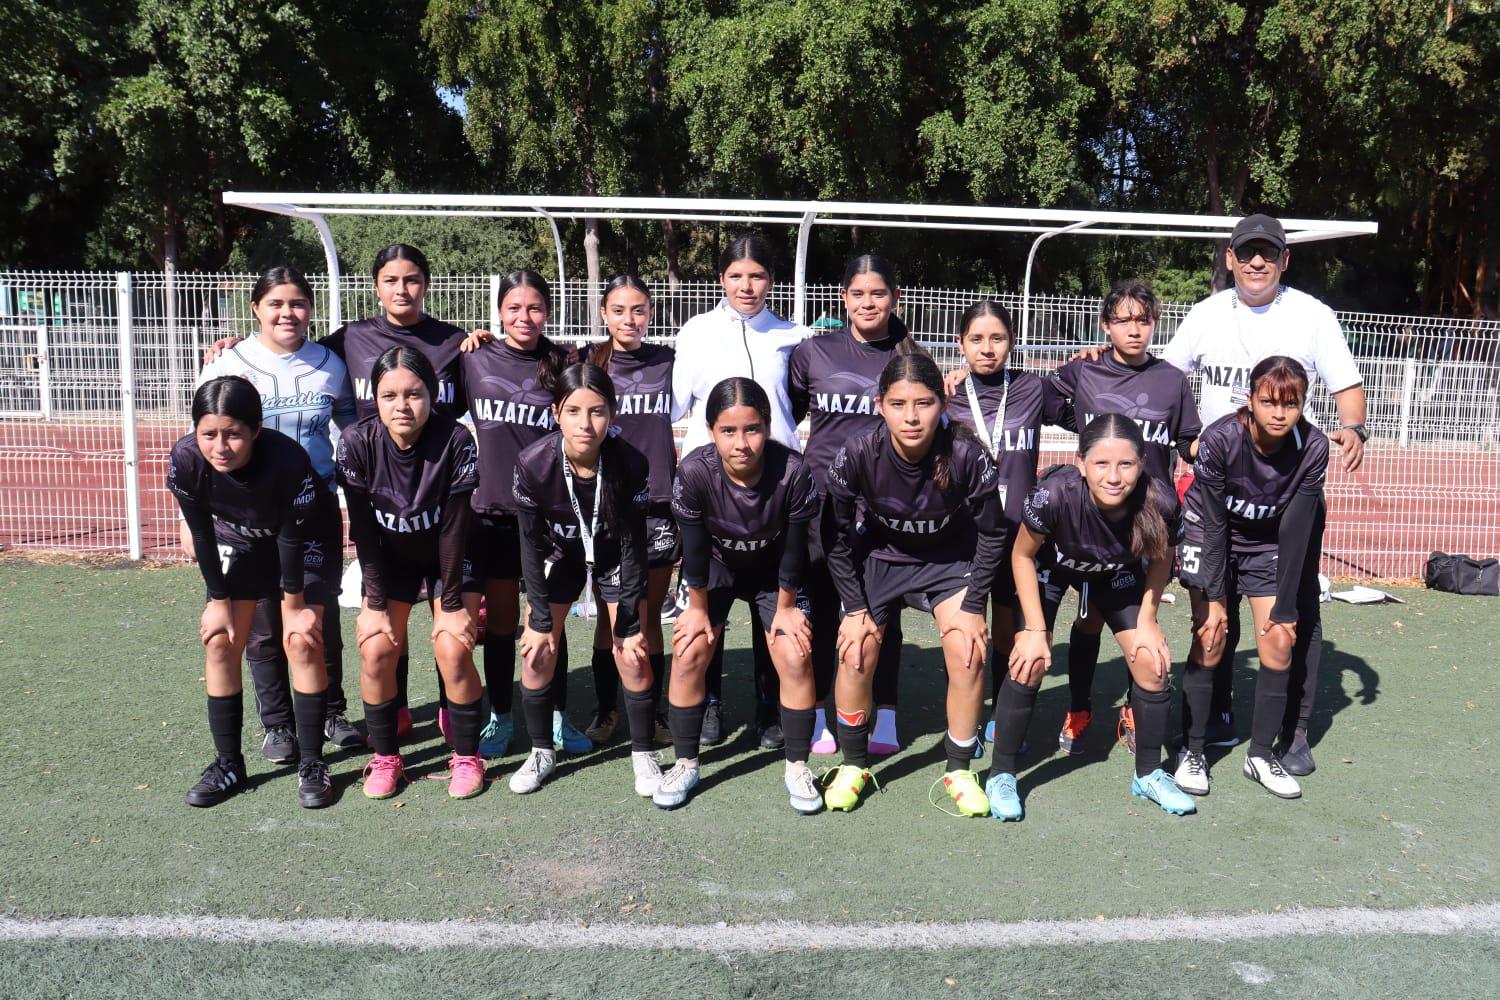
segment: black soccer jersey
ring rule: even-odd
[[[1292,431],[1279,451],[1270,455],[1262,454],[1253,444],[1250,433],[1236,412],[1214,422],[1200,437],[1194,482],[1185,495],[1189,538],[1199,537],[1208,492],[1221,496],[1228,518],[1231,548],[1234,553],[1276,552],[1281,516],[1296,494],[1322,495],[1329,458],[1328,437],[1304,418]]]
[[[340,437],[337,458],[338,481],[345,491],[349,509],[351,537],[355,540],[365,578],[365,595],[374,610],[385,607],[381,573],[391,571],[442,577],[444,611],[461,608],[461,572],[467,533],[469,496],[478,485],[478,457],[473,437],[465,427],[445,415],[433,413],[413,447],[402,452],[377,417],[362,419]]]
[[[793,416],[798,422],[810,414],[810,429],[805,451],[813,476],[821,489],[826,487],[827,471],[841,447],[855,436],[869,432],[882,422],[875,405],[880,375],[893,354],[898,341],[893,338],[868,343],[857,340],[847,326],[806,339],[795,347],[790,359],[789,380]]]
[[[672,486],[677,454],[672,427],[672,369],[675,353],[671,348],[654,344],[643,344],[635,351],[613,350],[608,368],[616,393],[617,411],[613,424],[619,428],[620,437],[644,455],[649,465],[650,497],[653,504],[666,504],[672,500]]]
[[[828,473],[828,494],[840,529],[827,558],[846,611],[866,606],[854,557],[855,507],[864,507],[863,531],[869,534],[869,557],[892,564],[917,566],[936,562],[971,562],[972,568],[964,610],[982,614],[1008,535],[1000,505],[995,464],[979,441],[960,437],[953,440],[948,491],[939,490],[933,479],[932,455],[913,465],[897,455],[884,422],[872,432],[859,436],[840,449]]]
[[[806,458],[775,441],[767,441],[760,480],[753,486],[742,488],[724,474],[721,456],[713,445],[705,445],[685,456],[676,473],[672,511],[681,525],[701,525],[709,535],[712,556],[737,576],[755,579],[768,579],[780,565],[788,524],[811,521],[818,515],[819,495]]]
[[[1031,531],[1048,539],[1039,556],[1040,565],[1067,578],[1108,577],[1127,567],[1139,566],[1142,561],[1131,553],[1131,524],[1129,520],[1112,521],[1095,505],[1083,475],[1076,466],[1054,466],[1040,477],[1028,496],[1023,511],[1026,524]],[[1152,497],[1167,524],[1169,537],[1176,538],[1178,511],[1174,496],[1169,498],[1170,485],[1155,482]]]
[[[1047,378],[1048,388],[1070,407],[1075,429],[1082,431],[1097,415],[1114,412],[1133,419],[1141,429],[1146,444],[1145,467],[1152,476],[1169,483],[1175,469],[1174,446],[1197,437],[1201,430],[1198,412],[1186,375],[1172,365],[1153,357],[1138,367],[1124,365],[1107,352],[1098,361],[1074,360],[1054,369]]]
[[[999,441],[990,440],[997,466],[999,486],[1005,518],[1013,524],[1020,524],[1025,499],[1036,480],[1040,425],[1059,422],[1063,405],[1059,396],[1044,390],[1043,380],[1035,374],[1010,369],[1008,388],[1004,371],[988,375],[971,374],[948,401],[947,412],[950,419],[974,429],[976,425],[968,394],[969,383],[974,386],[983,427],[975,433],[983,440],[986,435],[993,438],[995,421],[1003,400],[1006,412]]]
[[[460,346],[465,336],[464,330],[425,315],[410,328],[394,324],[382,316],[350,322],[319,342],[339,356],[345,363],[354,387],[357,416],[361,419],[375,415],[377,411],[372,391],[371,374],[378,358],[392,347],[411,347],[421,352],[433,366],[438,380],[438,398],[434,400],[433,410],[456,419],[463,414],[466,404],[463,381],[460,370]]]
[[[517,508],[512,488],[518,457],[526,447],[546,436],[555,427],[552,393],[542,385],[539,369],[540,351],[521,351],[500,339],[462,356],[463,373],[482,463],[479,487],[473,498],[475,510],[488,514],[513,514]]]
[[[167,485],[176,498],[193,533],[195,552],[211,596],[218,600],[227,596],[215,543],[243,552],[265,545],[280,545],[283,592],[302,592],[301,526],[310,520],[316,504],[318,481],[307,454],[295,440],[264,426],[254,441],[250,461],[242,468],[226,474],[215,470],[203,455],[193,434],[185,435],[174,444],[169,461]]]

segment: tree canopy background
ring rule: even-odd
[[[89,3],[12,0],[0,7],[0,202],[0,264],[23,268],[259,268],[284,259],[321,271],[322,253],[304,225],[222,206],[223,190],[283,189],[819,198],[1376,219],[1380,236],[1296,249],[1291,280],[1344,308],[1495,316],[1500,205],[1495,196],[1500,129],[1500,0],[948,0],[442,0],[374,8],[344,0],[95,0]],[[897,261],[907,284],[1014,289],[1029,242],[1021,236],[817,229],[809,272],[831,281],[845,255],[877,248]],[[1148,277],[1168,298],[1193,298],[1224,278],[1211,243],[1106,238],[1052,242],[1038,260],[1038,289],[1097,293],[1118,277]],[[428,248],[439,271],[491,271],[553,262],[546,233],[528,223],[395,219],[336,220],[343,266],[362,272],[377,245],[398,237]],[[711,277],[716,249],[737,233],[701,224],[599,223],[568,228],[569,253],[598,269],[674,279]],[[789,248],[790,232],[768,233]]]

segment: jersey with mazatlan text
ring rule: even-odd
[[[522,450],[554,431],[553,393],[542,384],[541,350],[522,351],[499,339],[463,356],[463,370],[481,463],[480,484],[473,497],[473,506],[478,513],[495,515],[514,514],[517,508],[513,490],[514,473]]]
[[[1268,455],[1256,448],[1240,415],[1234,412],[1214,422],[1200,437],[1194,484],[1189,487],[1185,499],[1186,536],[1190,542],[1200,543],[1205,487],[1215,487],[1223,495],[1229,521],[1231,550],[1236,553],[1276,552],[1281,515],[1296,494],[1322,494],[1330,455],[1328,437],[1304,418],[1294,427],[1279,450]]]
[[[1032,532],[1048,539],[1037,557],[1040,567],[1073,578],[1107,577],[1127,568],[1140,566],[1143,560],[1131,553],[1132,526],[1129,519],[1112,521],[1095,504],[1086,481],[1077,466],[1054,466],[1040,477],[1028,496],[1024,508],[1025,523]],[[1151,498],[1166,523],[1169,540],[1175,540],[1178,532],[1178,510],[1174,494],[1169,500],[1170,487],[1163,483],[1151,483]]]
[[[410,347],[422,353],[432,365],[438,379],[438,396],[433,402],[433,410],[456,419],[463,414],[465,407],[464,385],[460,370],[460,346],[465,336],[462,329],[424,314],[416,324],[406,327],[395,324],[382,316],[359,320],[347,324],[319,342],[343,359],[352,381],[358,418],[363,419],[377,413],[371,380],[373,369],[379,358],[392,347]]]
[[[969,383],[974,386],[985,434],[993,438],[995,421],[1003,401],[1005,413],[999,441],[990,441],[997,467],[999,487],[1005,519],[1013,524],[1021,523],[1023,502],[1036,480],[1040,425],[1058,423],[1062,404],[1044,391],[1043,379],[1033,373],[1010,370],[1008,387],[1005,372],[983,375],[970,374],[948,399],[947,410],[948,418],[973,430],[976,426],[968,392]]]
[[[712,557],[738,576],[769,577],[777,573],[788,523],[813,520],[818,514],[819,494],[806,458],[773,440],[767,440],[760,479],[752,486],[739,486],[726,476],[718,450],[710,443],[691,452],[679,465],[674,486],[673,513],[681,524],[703,526],[709,536]]]

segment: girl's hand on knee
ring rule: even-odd
[[[534,669],[537,663],[544,659],[556,658],[557,644],[552,633],[536,631],[528,624],[523,631],[518,643],[518,647],[522,656],[523,668]]]
[[[613,637],[613,652],[618,671],[623,675],[627,672],[638,673],[649,669],[649,651],[644,633],[638,633],[623,639],[617,636]]]
[[[673,625],[672,643],[674,656],[681,656],[700,638],[711,638],[713,630],[705,610],[690,607],[679,614]]]
[[[320,645],[322,637],[316,612],[311,608],[304,606],[294,609],[283,604],[282,612],[283,632],[282,638],[284,647],[290,644],[293,637],[299,637],[310,645]]]
[[[477,624],[467,608],[462,607],[453,611],[446,611],[439,606],[434,609],[432,639],[435,644],[440,634],[447,633],[462,644],[466,650],[472,651],[475,647],[477,635]]]
[[[1221,648],[1226,638],[1228,618],[1226,605],[1220,601],[1209,601],[1204,621],[1195,628],[1195,635],[1201,647],[1206,654],[1212,654]]]
[[[232,645],[238,645],[238,637],[233,618],[231,600],[223,600],[211,600],[207,603],[200,619],[200,638],[205,645],[217,635],[224,634]]]
[[[982,664],[986,656],[989,642],[988,629],[983,615],[962,611],[958,611],[952,618],[947,629],[941,634],[944,639],[949,633],[956,633],[965,643],[966,653],[972,663],[975,659]]]
[[[356,618],[356,641],[358,646],[362,647],[364,643],[378,635],[384,635],[393,647],[400,648],[388,612],[364,607]]]
[[[1268,621],[1259,631],[1259,636],[1272,652],[1274,658],[1281,664],[1289,664],[1296,639],[1296,622],[1280,623]]]
[[[837,643],[837,654],[839,667],[859,668],[863,662],[863,652],[865,641],[877,638],[878,630],[873,620],[867,611],[859,611],[845,616],[839,627]]]
[[[1043,632],[1023,630],[1017,633],[1008,664],[1008,673],[1016,682],[1029,687],[1035,687],[1050,667],[1052,654],[1050,632]]]
[[[1158,681],[1162,681],[1169,675],[1171,664],[1170,652],[1164,634],[1155,622],[1143,622],[1137,625],[1135,646],[1130,655],[1130,666],[1140,669],[1149,669]]]
[[[779,640],[790,644],[799,657],[809,655],[811,644],[810,626],[804,613],[798,607],[777,608],[770,625],[770,646],[774,646]]]

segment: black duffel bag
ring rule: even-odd
[[[1494,596],[1500,595],[1500,560],[1493,559],[1479,560],[1463,555],[1452,555],[1434,550],[1427,561],[1424,574],[1426,586],[1430,589],[1459,594]]]

